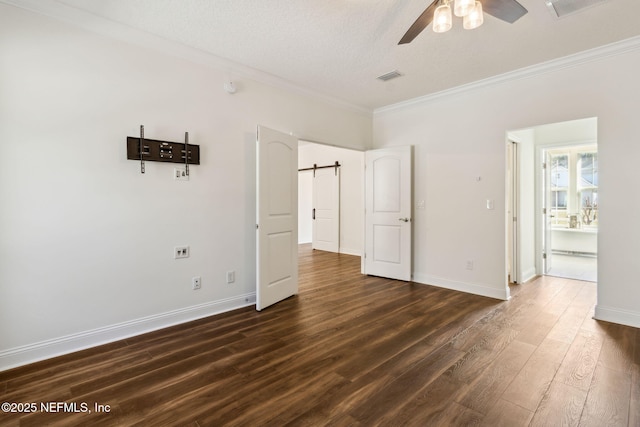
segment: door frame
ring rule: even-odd
[[[544,265],[542,255],[542,235],[544,228],[542,190],[543,192],[542,167],[544,151],[557,148],[590,145],[598,146],[597,135],[590,129],[594,124],[590,121],[595,120],[597,125],[597,116],[588,118],[535,125],[522,128],[506,130],[504,151],[505,161],[505,257],[505,270],[504,275],[506,283],[509,272],[509,252],[508,229],[511,224],[508,216],[512,195],[509,190],[509,145],[512,140],[519,145],[518,166],[520,178],[519,191],[519,203],[517,215],[518,237],[517,247],[519,264],[518,269],[519,283],[524,283],[538,276],[544,275]],[[580,126],[587,126],[589,132],[576,128],[569,124],[575,121],[585,122]],[[570,125],[567,132],[565,125]],[[541,137],[538,130],[542,130]]]
[[[537,213],[542,216],[540,222],[542,229],[542,233],[540,234],[541,242],[541,260],[542,274],[546,275],[550,272],[552,264],[552,235],[551,218],[553,218],[551,211],[551,157],[549,153],[549,148],[543,148],[540,155],[541,162],[539,171],[542,183],[540,189],[542,204],[542,209]]]
[[[520,233],[520,168],[519,143],[512,139],[508,139],[507,146],[507,189],[508,193],[507,202],[507,249],[507,258],[508,266],[507,275],[512,283],[520,283],[521,279],[520,268],[520,242],[521,238]]]

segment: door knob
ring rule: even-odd
[[[399,218],[399,221],[405,222],[405,223],[410,221],[410,218]]]

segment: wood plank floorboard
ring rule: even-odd
[[[480,425],[486,427],[503,427],[528,426],[534,414],[534,413],[512,403],[502,399],[499,399],[487,413],[483,419]]]
[[[501,301],[431,286],[360,275],[360,257],[312,250],[307,244],[299,246],[299,294],[261,312],[247,307],[22,367],[0,373],[0,402],[37,403],[36,413],[0,413],[0,426],[363,426],[526,426],[531,425],[640,426],[640,333],[638,329],[592,320],[597,291],[594,283],[542,276],[523,285],[511,285],[511,301]],[[40,402],[87,403],[92,413],[48,412],[40,410]],[[93,404],[109,405],[109,412],[95,412]]]
[[[531,423],[532,426],[552,426],[556,425],[569,426],[578,426],[583,409],[587,393],[584,391],[559,382],[553,381],[551,385],[545,394],[535,414]]]

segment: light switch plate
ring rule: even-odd
[[[489,210],[493,210],[494,208],[494,200],[492,199],[487,199],[486,202],[486,208]]]

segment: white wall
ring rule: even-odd
[[[312,179],[313,175],[305,171],[298,172],[298,244],[311,243],[313,238],[313,227],[311,213],[313,208],[312,191]],[[304,151],[303,145],[299,145],[298,157],[300,162],[301,155]]]
[[[255,130],[257,124],[344,146],[362,149],[371,141],[371,115],[248,79],[237,78],[238,92],[231,96],[221,89],[229,72],[112,39],[10,6],[0,5],[0,147],[0,369],[252,303],[255,297]],[[190,142],[201,146],[201,166],[192,166],[190,182],[172,180],[173,165],[147,162],[144,176],[137,161],[126,160],[126,136],[137,136],[142,123],[148,138],[182,142],[185,130],[190,132]],[[190,244],[191,258],[173,260],[173,246]],[[202,290],[191,291],[191,276],[202,276]],[[225,284],[225,271],[236,270],[236,283]]]
[[[315,143],[305,143],[299,147],[299,168],[313,167],[313,164],[322,165],[331,165],[337,161],[341,164],[340,171],[340,253],[355,255],[361,255],[363,243],[363,221],[364,185],[363,181],[364,153],[359,151]],[[304,238],[307,242],[311,242],[311,219],[310,219],[312,183],[310,177],[313,171],[299,172],[299,191],[300,195],[299,200],[299,236],[301,232],[306,232]],[[299,242],[303,243],[300,237]]]
[[[547,146],[555,146],[597,143],[598,120],[594,117],[557,123],[546,124],[533,128],[535,143],[538,147]]]
[[[568,229],[552,229],[551,234],[552,250],[555,251],[578,252],[578,253],[597,254],[597,235],[596,231],[592,231]]]
[[[636,220],[640,209],[640,198],[628,196],[639,180],[635,165],[640,155],[640,144],[636,144],[639,80],[636,72],[640,64],[640,39],[636,38],[596,52],[591,52],[561,61],[554,67],[547,64],[539,70],[514,74],[519,78],[500,78],[483,85],[472,85],[470,89],[378,110],[374,116],[374,147],[415,144],[415,200],[425,199],[428,204],[426,210],[416,210],[414,263],[416,279],[437,285],[483,292],[487,295],[505,294],[505,213],[503,209],[485,210],[485,199],[494,198],[496,207],[505,206],[505,131],[588,117],[598,117],[598,140],[601,181],[599,196],[601,204],[599,231],[598,301],[596,317],[640,327],[640,286],[631,278],[640,276],[640,268],[636,259],[640,249],[640,223]],[[474,259],[475,270],[465,270],[466,259]]]

